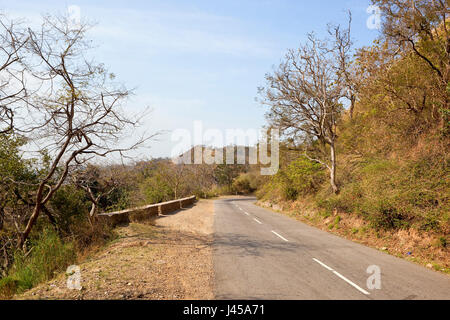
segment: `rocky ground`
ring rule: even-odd
[[[212,261],[213,201],[207,200],[202,200],[192,207],[175,213],[158,218],[155,225],[137,224],[131,224],[117,228],[118,238],[100,252],[79,265],[81,272],[81,290],[67,289],[67,274],[60,274],[51,281],[40,285],[15,298],[18,299],[159,299],[213,299],[213,276]]]

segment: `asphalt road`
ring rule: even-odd
[[[215,201],[213,258],[215,277],[215,295],[217,299],[383,299],[450,299],[450,276],[445,275],[379,251],[350,241],[309,226],[291,218],[254,205],[255,198],[237,197],[233,199],[223,199]],[[378,267],[380,271],[380,283],[374,277]],[[366,283],[370,276],[371,289]],[[367,273],[368,266],[377,266],[372,269]],[[382,284],[380,289],[374,288],[377,284]]]

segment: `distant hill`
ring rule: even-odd
[[[214,158],[217,154],[221,152],[223,161],[220,163],[214,163],[217,164],[226,164],[227,160],[232,156],[227,155],[227,148],[234,149],[233,164],[255,164],[253,163],[249,163],[250,154],[253,153],[257,155],[257,147],[252,147],[237,145],[239,146],[233,145],[227,146],[220,148],[215,148],[202,145],[198,145],[193,147],[187,151],[172,159],[176,163],[194,164],[196,159],[202,159],[201,163],[207,163],[205,156],[209,155]],[[237,162],[241,159],[240,163]],[[242,159],[246,159],[243,162]]]

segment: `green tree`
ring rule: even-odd
[[[240,173],[244,171],[244,166],[242,165],[228,164],[220,164],[216,166],[216,167],[213,174],[217,182],[220,186],[226,186],[230,192],[232,189],[233,181]]]

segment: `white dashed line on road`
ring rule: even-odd
[[[273,233],[283,240],[287,242],[288,242],[288,240],[276,232],[272,230],[271,232]]]
[[[333,269],[323,263],[317,259],[313,258],[314,262],[315,261],[325,268],[331,271],[335,271]]]
[[[334,275],[335,274],[342,279],[354,287],[361,292],[366,295],[369,295],[370,293],[360,287],[342,275],[336,271],[333,271]]]
[[[253,220],[260,224],[261,224],[263,223],[258,220],[259,219],[253,218],[253,219]]]
[[[235,204],[236,207],[245,214],[249,216],[251,215],[248,213],[240,207],[239,206]]]
[[[370,293],[360,287],[348,279],[338,272],[334,270],[328,266],[317,259],[313,258],[313,260],[320,264],[322,266],[330,271],[331,271],[340,278],[348,283],[361,292],[366,295],[369,295]]]

